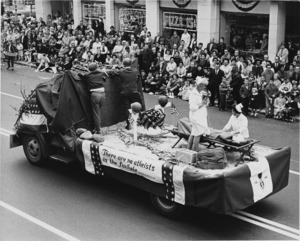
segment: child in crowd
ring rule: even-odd
[[[284,97],[283,93],[280,93],[278,97],[275,99],[274,104],[274,118],[277,119],[282,119],[283,117],[283,113],[285,108],[286,100]]]
[[[18,56],[17,57],[18,61],[22,61],[24,58],[24,54],[22,42],[21,44],[19,40],[18,39],[16,47],[18,51]]]
[[[180,87],[180,83],[179,83],[177,74],[175,74],[171,76],[167,85],[167,95],[169,98],[173,98],[177,96],[179,92]]]
[[[152,87],[153,93],[158,94],[159,94],[159,90],[161,86],[162,78],[159,73],[160,72],[156,72],[155,74],[154,72],[154,81],[152,82],[156,83],[152,85]]]
[[[265,92],[265,86],[266,88],[267,84],[266,80],[264,76],[259,77],[261,78],[257,78],[257,80],[259,87],[258,91],[259,105],[259,109],[261,110],[266,107],[265,102],[265,95],[264,90]]]
[[[259,100],[260,102],[259,95],[259,87],[258,80],[256,79],[254,79],[251,85],[250,105],[251,111],[250,116],[257,118],[257,112],[260,106]]]
[[[291,84],[289,79],[287,78],[285,78],[283,83],[280,85],[279,90],[281,92],[286,96],[289,95],[292,89],[292,84]]]
[[[44,71],[48,68],[49,68],[49,65],[50,61],[47,55],[45,54],[40,54],[38,58],[40,59],[40,65],[39,63],[37,70],[36,68],[35,72]],[[41,68],[44,67],[43,69]]]
[[[105,66],[106,64],[107,66],[110,65],[111,57],[109,54],[106,56],[105,62]]]
[[[161,77],[161,82],[159,92],[162,94],[166,94],[167,92],[167,87],[169,80],[169,76],[167,72]]]
[[[155,71],[156,73],[156,69],[154,63],[155,62],[151,62],[150,69],[149,67],[149,72],[151,72],[154,76]]]
[[[291,94],[293,100],[294,99],[295,99],[299,96],[300,92],[297,86],[297,84],[293,84],[292,87],[290,94]]]
[[[290,94],[287,98],[284,108],[283,113],[283,120],[286,121],[294,122],[294,119],[297,108],[298,108],[297,105],[296,101],[293,100],[291,95]]]
[[[193,88],[192,84],[191,86],[188,80],[187,79],[184,83],[184,87],[183,85],[179,90],[178,96],[184,100],[188,101],[189,99],[190,94]]]
[[[225,75],[222,79],[222,81],[220,85],[219,86],[220,101],[219,110],[221,111],[225,111],[226,109],[226,97],[229,91],[229,87],[230,88],[227,83],[227,81]]]
[[[149,72],[147,77],[145,81],[145,91],[148,93],[152,92],[152,85],[154,85],[154,77],[152,72]]]

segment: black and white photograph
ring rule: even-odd
[[[300,0],[0,0],[1,8],[0,149],[0,241],[17,241],[178,240],[300,240],[299,212],[300,110]]]

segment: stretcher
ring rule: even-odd
[[[255,144],[259,142],[258,140],[250,139],[239,145],[234,145],[233,142],[230,143],[224,139],[217,136],[202,136],[200,140],[200,143],[206,144],[208,148],[220,146],[224,148],[225,150],[239,152],[240,155],[236,162],[235,166],[237,166],[242,163],[244,163],[245,158],[247,158],[249,162],[250,161],[255,161],[256,158],[252,155],[252,149]],[[176,142],[172,147],[173,148],[183,139],[188,140],[191,130],[191,126],[190,122],[188,118],[183,118],[178,121],[177,127],[172,130],[171,129],[172,134],[177,135],[179,139]]]

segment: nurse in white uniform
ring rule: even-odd
[[[192,130],[188,142],[188,147],[190,150],[199,151],[199,143],[201,135],[211,134],[208,126],[208,120],[207,107],[209,103],[209,97],[206,88],[208,84],[208,80],[206,78],[196,77],[196,86],[191,92],[189,99],[189,110],[190,108],[189,117],[190,121],[192,125]]]
[[[228,122],[223,129],[223,131],[227,131],[232,130],[231,132],[233,135],[232,140],[239,143],[240,142],[245,141],[246,138],[249,138],[248,121],[246,117],[242,114],[242,110],[243,106],[240,102],[240,104],[233,106],[232,111],[232,115],[229,120]]]

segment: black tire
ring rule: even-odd
[[[162,215],[168,218],[175,219],[179,218],[183,213],[185,208],[186,207],[182,205],[166,199],[167,198],[162,197],[152,194],[150,194],[150,199],[152,204],[156,211],[157,211]]]
[[[28,161],[33,165],[38,166],[43,166],[45,165],[48,158],[46,144],[42,141],[40,137],[36,135],[24,135],[22,139],[23,149]]]

